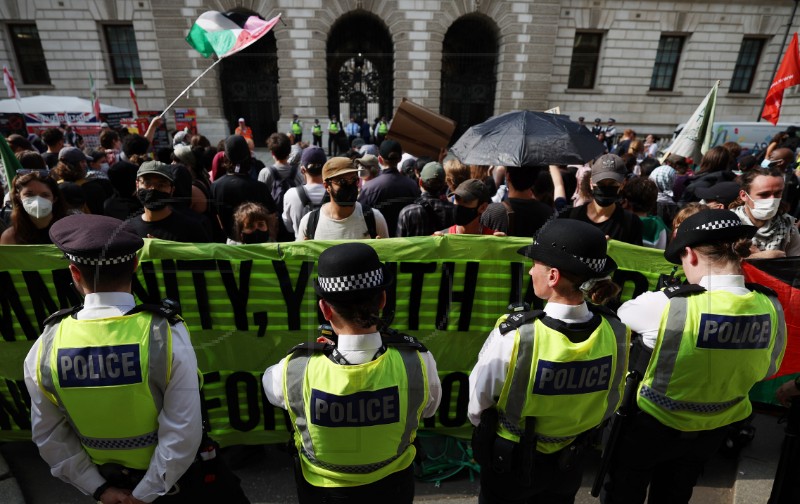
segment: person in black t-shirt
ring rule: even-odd
[[[158,161],[149,161],[142,164],[137,173],[137,196],[144,207],[144,213],[127,221],[130,228],[142,238],[156,238],[166,240],[189,243],[203,243],[211,241],[209,235],[198,219],[194,219],[185,213],[175,210],[168,204],[174,192],[174,183],[173,172],[169,165]]]
[[[534,199],[533,186],[537,179],[540,169],[528,167],[506,167],[506,179],[508,190],[508,199],[501,203],[491,203],[481,217],[481,225],[505,233],[510,236],[530,237],[554,215],[554,210],[549,206]]]
[[[593,199],[585,205],[565,209],[558,217],[577,219],[592,224],[600,229],[609,238],[639,246],[643,246],[642,239],[643,226],[641,220],[633,213],[623,209],[618,202],[620,198],[619,193],[627,171],[621,158],[612,154],[606,154],[597,159],[592,166],[591,177],[591,184]]]

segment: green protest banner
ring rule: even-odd
[[[321,319],[313,286],[318,253],[335,243],[313,241],[233,247],[219,244],[184,244],[146,239],[132,291],[139,302],[157,302],[167,297],[180,302],[203,375],[203,412],[215,437],[222,445],[272,443],[288,440],[287,418],[282,409],[271,406],[262,392],[261,377],[267,367],[278,362],[296,343],[315,340]],[[381,316],[394,328],[420,339],[435,356],[443,390],[442,406],[424,427],[439,432],[467,437],[472,429],[467,419],[468,377],[486,337],[511,302],[527,301],[535,308],[543,305],[534,295],[528,271],[532,264],[516,251],[531,241],[519,238],[452,235],[442,237],[402,238],[369,241],[397,278],[387,292],[388,303]],[[30,401],[23,382],[22,361],[41,331],[43,320],[54,311],[82,302],[72,287],[66,260],[54,246],[0,246],[0,441],[30,438]],[[623,287],[623,300],[655,288],[659,277],[673,271],[660,252],[611,241],[608,250],[620,267],[612,279]]]

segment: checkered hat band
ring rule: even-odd
[[[75,263],[84,265],[99,266],[105,266],[119,264],[131,261],[136,257],[136,252],[124,256],[100,258],[86,258],[73,255],[65,252],[64,254],[66,258]]]
[[[604,269],[606,262],[606,258],[585,258],[577,256],[572,256],[580,261],[590,268],[591,270],[599,273]]]
[[[721,220],[705,223],[698,226],[693,229],[695,230],[712,230],[725,229],[742,225],[741,220],[737,219],[727,219],[725,220]]]
[[[323,291],[328,292],[341,292],[374,288],[383,284],[383,272],[381,268],[368,272],[338,277],[318,277],[319,284]]]

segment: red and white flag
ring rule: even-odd
[[[131,75],[130,79],[130,83],[129,90],[131,99],[133,103],[136,116],[137,118],[139,115],[139,110],[138,103],[136,95],[136,90],[135,90],[133,77]]]
[[[98,92],[92,75],[90,72],[89,76],[90,80],[90,100],[92,104],[92,109],[96,117],[97,121],[102,121],[101,116],[100,104]]]
[[[795,32],[773,81],[767,93],[762,117],[770,122],[775,126],[778,122],[785,89],[800,84],[800,50],[798,50],[798,34]]]
[[[15,81],[9,70],[6,66],[3,66],[3,77],[4,83],[7,89],[8,97],[13,98],[18,100],[21,98],[18,91],[16,86]]]

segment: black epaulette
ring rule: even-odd
[[[152,303],[147,303],[138,305],[125,313],[126,316],[144,312],[149,312],[163,317],[167,319],[172,326],[183,321],[181,314],[181,308],[178,302],[168,299],[163,299],[160,304]]]
[[[619,320],[618,315],[614,311],[607,307],[603,305],[598,305],[591,303],[587,302],[587,306],[590,311],[594,314],[602,315],[602,316]]]
[[[382,342],[384,346],[398,348],[407,348],[416,350],[420,352],[427,352],[428,350],[425,346],[414,337],[397,331],[393,329],[384,329],[381,333]]]
[[[83,304],[63,309],[62,309],[52,314],[43,321],[43,327],[58,322],[64,318],[72,315],[78,312],[83,308]]]
[[[706,292],[705,288],[699,285],[695,284],[684,284],[682,285],[670,286],[665,288],[662,292],[669,298],[680,297],[686,297],[690,295],[699,293]]]
[[[500,324],[498,328],[501,334],[505,334],[513,330],[517,329],[523,325],[543,316],[546,313],[542,310],[534,310],[530,311],[520,312],[510,314],[505,321]]]
[[[329,343],[319,342],[304,342],[294,346],[289,350],[288,355],[291,355],[297,352],[309,355],[316,353],[322,353],[329,354],[335,347]]]
[[[751,283],[746,283],[745,285],[749,290],[753,291],[772,297],[777,297],[777,293],[773,290],[769,288],[759,284]]]

